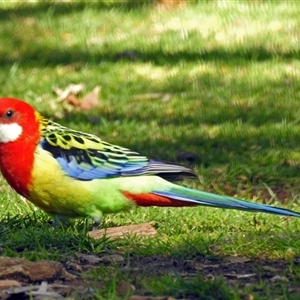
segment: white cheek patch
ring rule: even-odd
[[[16,141],[18,138],[22,133],[22,128],[19,124],[15,123],[10,123],[12,124],[0,124],[0,143],[6,143]]]

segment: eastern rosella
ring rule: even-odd
[[[103,214],[125,211],[135,206],[172,206],[176,207],[200,205],[249,211],[256,211],[280,215],[300,217],[300,214],[290,210],[236,199],[183,187],[170,182],[189,177],[196,177],[195,173],[189,168],[176,164],[150,159],[126,148],[110,144],[91,134],[77,131],[62,126],[43,117],[31,106],[23,101],[11,98],[2,98],[0,102],[0,166],[2,174],[13,189],[49,214],[56,218],[83,217],[91,217],[95,222],[94,228],[98,226]]]

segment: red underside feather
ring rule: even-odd
[[[150,194],[143,194],[145,193],[137,194],[133,194],[129,192],[126,191],[122,193],[126,196],[126,197],[134,202],[139,206],[157,206],[174,207],[193,206],[197,206],[197,204],[189,202],[177,200],[170,198],[149,193]]]

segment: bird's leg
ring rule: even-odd
[[[103,213],[101,211],[97,210],[95,210],[90,216],[93,218],[94,222],[92,229],[92,231],[98,230],[101,222],[102,221]]]
[[[64,227],[70,225],[70,219],[64,215],[56,214],[50,213],[52,214],[48,214],[53,218],[50,222],[52,228],[56,228],[61,226]]]
[[[94,231],[98,230],[101,222],[101,218],[100,220],[95,220],[94,225],[93,223],[92,231]]]

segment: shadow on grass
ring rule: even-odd
[[[132,49],[124,49],[124,51],[111,51],[108,53],[101,52],[97,53],[92,53],[88,51],[80,49],[57,49],[49,47],[41,47],[33,42],[31,47],[26,50],[17,58],[12,58],[9,53],[0,57],[0,64],[3,66],[9,66],[17,62],[23,66],[34,67],[65,65],[76,63],[80,63],[84,64],[88,63],[97,64],[104,62],[116,63],[120,60],[128,60],[132,62],[150,62],[157,65],[175,65],[182,62],[212,61],[217,63],[221,63],[225,65],[236,65],[245,64],[245,61],[265,61],[275,59],[289,60],[298,59],[300,55],[300,51],[293,51],[282,53],[272,52],[262,47],[258,47],[250,49],[236,49],[228,50],[220,48],[208,51],[206,50],[194,52],[167,52],[162,50],[152,51],[143,51]],[[16,38],[13,43],[16,50],[24,43]],[[126,52],[132,54],[127,55]]]
[[[221,99],[221,104],[219,99],[206,99],[205,91],[202,95],[196,95],[186,99],[182,99],[190,109],[185,111],[176,110],[171,114],[164,115],[165,103],[159,99],[155,108],[142,109],[124,110],[116,109],[107,111],[101,108],[87,114],[83,112],[72,113],[65,116],[63,121],[66,126],[71,122],[80,128],[89,121],[90,115],[99,116],[99,122],[91,126],[101,135],[102,122],[112,124],[117,123],[115,130],[120,131],[123,125],[120,121],[127,123],[134,122],[138,131],[139,124],[151,124],[152,120],[156,120],[158,128],[183,126],[195,128],[192,135],[184,132],[177,135],[178,140],[168,140],[166,147],[179,150],[182,145],[193,145],[197,147],[202,147],[206,146],[211,149],[221,148],[228,151],[246,152],[252,145],[258,145],[263,148],[299,149],[299,142],[297,136],[297,125],[292,133],[288,128],[299,123],[296,118],[298,113],[293,107],[292,103],[285,103],[281,101],[280,105],[273,99],[274,95],[268,95],[264,98],[253,101],[249,107],[243,102],[239,105],[233,105],[230,99]],[[263,86],[269,86],[273,91],[284,88],[285,83],[281,81],[265,80],[248,89],[244,81],[234,83],[234,87],[238,92],[239,98],[247,100],[252,94],[261,93]],[[202,126],[228,126],[230,132],[226,135],[221,135],[216,138],[203,136]],[[217,87],[224,84],[223,77],[205,74],[197,78],[198,83],[211,82]],[[185,82],[180,83],[176,86],[167,88],[162,92],[170,92],[175,95],[186,91],[189,85]],[[288,126],[269,132],[272,128],[272,124],[281,124],[284,120]],[[125,147],[136,149],[138,145],[127,139]],[[41,111],[47,118],[53,118],[53,111]],[[148,140],[147,148],[155,146],[151,143],[160,143],[159,141]],[[246,131],[240,130],[246,123],[248,127]],[[209,84],[204,83],[204,91]],[[111,106],[119,104],[112,101]],[[205,106],[207,111],[202,111]]]
[[[8,31],[3,30],[2,38],[6,38],[11,41],[15,49],[25,49],[16,57],[11,57],[11,48],[7,47],[6,53],[2,53],[0,57],[0,63],[2,66],[11,65],[16,62],[20,63],[24,66],[54,66],[60,64],[67,64],[79,62],[86,63],[98,64],[102,62],[115,62],[120,59],[144,62],[151,62],[157,65],[173,65],[180,62],[209,61],[220,62],[224,64],[234,64],[238,65],[247,61],[264,61],[276,58],[281,59],[298,59],[300,55],[299,51],[292,50],[283,52],[269,50],[265,47],[239,48],[230,49],[216,48],[209,50],[199,48],[199,51],[174,51],[152,50],[129,49],[113,50],[98,52],[93,52],[86,49],[77,49],[73,47],[61,49],[59,42],[57,48],[50,45],[44,46],[39,45],[34,39],[30,41],[30,47],[23,47],[28,44],[26,35],[14,34],[9,28]],[[131,1],[129,0],[121,3],[109,3],[105,1],[86,3],[82,2],[64,3],[43,2],[33,5],[25,4],[16,8],[0,10],[0,15],[1,23],[5,24],[10,19],[14,22],[20,18],[36,18],[50,11],[53,16],[57,16],[82,11],[87,7],[97,10],[110,10],[114,8],[125,12],[130,9],[139,9],[154,2],[150,0],[140,1]],[[134,53],[132,55],[123,55],[122,51]],[[21,29],[16,27],[15,30],[19,31]]]
[[[0,19],[3,20],[9,19],[12,15],[25,17],[29,17],[38,16],[39,14],[43,14],[47,11],[50,10],[54,11],[56,15],[63,15],[72,13],[76,12],[80,12],[87,7],[96,10],[106,10],[117,9],[124,12],[132,10],[137,10],[154,4],[156,0],[143,0],[135,1],[131,0],[113,1],[100,0],[96,1],[75,1],[71,2],[45,1],[40,1],[37,3],[30,3],[24,2],[16,6],[11,8],[9,7],[0,9]]]

